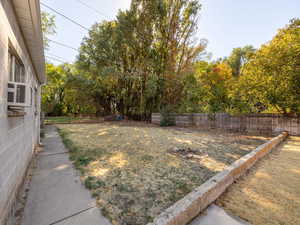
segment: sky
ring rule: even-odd
[[[208,44],[207,51],[212,54],[212,59],[228,56],[233,48],[240,47],[247,45],[252,45],[256,48],[272,39],[279,29],[288,24],[289,20],[296,17],[300,17],[300,0],[253,0],[249,1],[245,0],[200,0],[202,7],[196,36],[199,40],[203,38],[208,40]],[[114,19],[119,10],[123,10],[129,8],[130,4],[130,0],[40,0],[45,4],[71,18],[85,27],[89,28],[95,23],[104,20],[109,20]],[[42,10],[46,11],[52,14],[56,15],[56,35],[50,37],[51,39],[73,47],[77,49],[80,45],[83,38],[87,35],[87,31],[42,6]],[[76,59],[77,51],[51,43],[45,54],[50,57],[71,63]],[[48,60],[56,64],[61,62],[48,58]],[[92,6],[93,10],[85,5]]]

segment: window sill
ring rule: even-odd
[[[8,111],[7,113],[8,117],[24,117],[26,114],[26,112],[20,111]]]

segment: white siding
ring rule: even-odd
[[[40,112],[36,116],[34,113],[34,103],[32,107],[26,108],[26,115],[22,117],[7,117],[7,104],[6,100],[7,96],[8,66],[8,49],[9,43],[15,49],[22,60],[27,71],[34,71],[32,65],[26,46],[15,15],[10,0],[1,0],[0,3],[0,225],[4,224],[2,220],[6,217],[10,210],[16,194],[17,190],[21,183],[33,154],[34,148],[39,141],[39,118]],[[37,77],[33,72],[30,81],[33,85],[38,87],[38,92],[40,95],[40,86],[36,78]],[[37,99],[41,99],[39,95]]]

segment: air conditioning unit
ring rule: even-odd
[[[7,98],[8,106],[11,108],[18,108],[25,107],[26,105],[26,94],[27,90],[26,84],[13,82],[9,82],[8,85],[8,93]]]

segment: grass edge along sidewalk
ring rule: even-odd
[[[64,124],[68,124],[85,123],[94,123],[103,122],[103,118],[89,117],[73,117],[63,116],[61,117],[46,117],[44,121],[45,124],[47,125]]]

